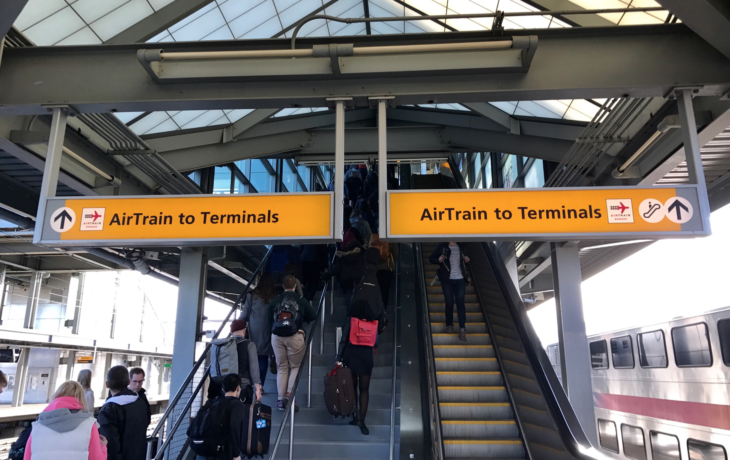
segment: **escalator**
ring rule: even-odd
[[[531,324],[519,293],[493,243],[460,243],[471,260],[468,265],[471,281],[465,293],[467,343],[458,341],[458,318],[454,310],[454,334],[446,334],[443,294],[439,282],[433,282],[438,267],[427,260],[437,243],[414,244],[414,257],[424,329],[423,341],[429,349],[421,351],[425,369],[423,392],[430,392],[429,407],[431,427],[433,458],[456,459],[503,459],[558,460],[595,458],[599,456],[586,437]],[[439,188],[459,185],[459,178],[444,180],[441,187],[431,177],[425,185],[414,176],[414,188]]]

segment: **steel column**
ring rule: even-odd
[[[76,351],[72,350],[69,350],[65,380],[67,381],[74,380],[74,376],[73,375],[74,371],[74,367],[76,359]],[[92,413],[94,408],[90,408]]]
[[[591,365],[584,319],[580,285],[582,279],[578,247],[561,247],[555,243],[551,243],[551,254],[558,325],[560,358],[563,386],[579,421],[587,437],[593,445],[597,446],[597,437],[591,377]]]
[[[72,329],[72,334],[76,335],[79,333],[83,298],[82,300],[85,277],[84,273],[80,273],[74,276],[77,280],[77,284],[73,298],[73,305],[71,305],[71,293],[69,296],[69,301],[67,307],[74,308],[73,322]]]
[[[27,384],[27,375],[29,359],[29,355],[31,350],[30,348],[22,348],[16,367],[14,390],[11,405],[11,407],[21,407],[23,404],[24,395]]]
[[[66,107],[54,107],[53,113],[44,168],[44,172],[41,187],[40,197],[37,214],[35,231],[33,242],[38,243],[40,239],[41,230],[45,220],[45,210],[47,198],[55,197],[56,193],[60,168],[68,110]]]
[[[681,125],[681,132],[685,153],[686,161],[688,169],[689,182],[697,185],[700,210],[702,217],[702,223],[708,234],[711,230],[710,223],[710,208],[706,182],[702,162],[701,153],[697,131],[692,99],[692,90],[686,89],[677,92],[678,107]]]
[[[344,167],[345,145],[345,108],[344,106],[345,100],[339,99],[335,100],[336,110],[335,135],[335,191],[334,236],[336,241],[342,241],[343,231],[343,212],[344,190]]]
[[[379,187],[378,193],[379,201],[379,227],[378,232],[383,238],[386,234],[386,206],[387,176],[387,115],[386,111],[387,107],[387,100],[380,99],[378,102],[378,165]]]
[[[6,290],[5,280],[6,270],[7,266],[3,264],[0,264],[0,325],[2,325],[2,314],[4,305]]]
[[[31,329],[35,329],[35,322],[37,314],[38,301],[42,284],[43,274],[42,272],[34,272],[31,276],[30,287],[28,291],[28,296],[24,322],[24,328]]]

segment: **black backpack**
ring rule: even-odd
[[[302,325],[302,321],[297,300],[291,295],[284,295],[274,309],[274,314],[272,330],[272,334],[281,337],[290,337],[296,334],[300,329]]]
[[[380,318],[383,312],[382,303],[382,298],[379,285],[376,274],[380,256],[380,250],[375,247],[367,248],[366,257],[366,262],[364,268],[362,277],[355,287],[351,299],[351,305],[357,300],[361,299],[367,301],[370,306],[374,318]]]
[[[227,438],[229,434],[229,422],[228,405],[224,397],[222,396],[215,399],[208,401],[200,410],[188,427],[187,434],[190,439],[190,447],[196,454],[205,457],[223,458],[227,447]]]
[[[27,426],[17,439],[11,446],[10,450],[8,453],[8,460],[23,460],[26,446],[32,430],[32,425]]]

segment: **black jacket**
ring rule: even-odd
[[[337,276],[340,287],[344,290],[350,290],[363,276],[365,264],[365,249],[357,240],[349,241],[346,249],[342,251],[336,251],[334,263],[330,269],[322,274],[322,279],[327,279],[333,276]]]
[[[146,407],[147,415],[147,426],[148,428],[151,422],[151,408],[148,400],[146,394],[146,390],[142,387],[137,393],[139,397],[144,403]]]
[[[229,430],[227,438],[227,446],[224,458],[228,460],[240,456],[245,457],[242,454],[242,442],[244,411],[246,408],[244,404],[240,399],[230,396],[223,396],[227,405],[227,412],[229,415]]]
[[[108,442],[107,448],[108,454],[107,460],[144,460],[146,456],[147,445],[146,436],[148,421],[147,409],[143,400],[134,392],[126,388],[114,396],[108,398],[99,413],[97,420],[100,425],[99,433],[107,438]]]
[[[449,242],[445,243],[442,243],[437,246],[429,258],[429,262],[433,264],[438,264],[439,266],[437,273],[439,279],[442,283],[446,280],[450,279],[451,266],[450,259],[451,250],[449,248]],[[466,255],[464,245],[458,245],[460,252],[460,267],[466,283],[469,284],[469,279],[464,260]],[[438,259],[443,255],[444,257],[444,261],[440,263]]]

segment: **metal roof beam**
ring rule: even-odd
[[[173,110],[304,107],[325,107],[328,96],[346,94],[353,96],[355,107],[368,107],[368,97],[389,94],[395,95],[398,105],[424,104],[434,101],[445,103],[620,97],[661,97],[678,85],[703,85],[698,96],[724,94],[730,87],[730,60],[682,24],[668,25],[554,29],[535,31],[509,30],[504,37],[539,34],[539,46],[528,73],[521,74],[454,72],[447,74],[418,74],[414,76],[390,76],[381,74],[343,78],[330,76],[309,80],[299,77],[262,78],[244,82],[195,82],[175,84],[155,84],[137,60],[138,49],[160,47],[157,43],[123,46],[26,47],[6,50],[0,75],[0,114],[45,114],[47,104],[65,103],[82,112]],[[353,43],[357,46],[433,43],[484,39],[484,32],[456,32],[447,34],[411,34],[388,36],[324,37],[302,39],[298,42],[301,47],[330,43]],[[267,40],[235,42],[165,43],[165,51],[227,49],[232,46],[242,49],[281,49],[289,46],[287,40]]]
[[[592,14],[583,14],[581,15],[574,15],[556,16],[560,19],[577,26],[586,27],[606,27],[615,26],[614,23],[598,15]],[[584,9],[574,3],[568,0],[522,0],[545,11],[558,11],[575,10]]]
[[[116,35],[104,43],[110,45],[144,42],[160,33],[164,30],[189,16],[214,1],[212,0],[175,0],[156,12]]]
[[[667,8],[698,35],[704,39],[730,59],[730,5],[727,1],[719,0],[657,0],[660,5]]]
[[[0,46],[2,46],[2,40],[9,31],[13,24],[24,8],[28,1],[29,0],[3,0],[0,4]],[[2,55],[2,51],[0,48],[0,56]]]

